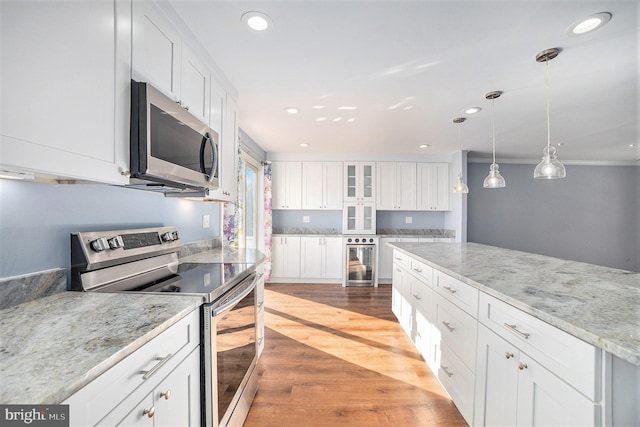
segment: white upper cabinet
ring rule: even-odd
[[[343,234],[376,234],[376,211],[374,202],[352,202],[350,203],[344,203],[343,218]]]
[[[302,203],[302,162],[272,162],[272,195],[273,193],[272,206],[273,209],[301,209]]]
[[[453,190],[450,188],[449,169],[449,163],[417,163],[417,209],[422,210],[445,211],[450,209],[450,194]]]
[[[182,39],[173,26],[161,17],[149,2],[139,1],[133,1],[133,35],[132,76],[134,80],[148,82],[163,92],[208,126],[210,122],[209,116],[211,89],[211,73],[205,62],[200,59],[195,52],[182,42]]]
[[[229,95],[223,95],[218,92],[212,92],[212,121],[215,126],[211,126],[213,130],[217,132],[219,136],[219,154],[220,158],[218,175],[219,179],[219,188],[211,192],[206,199],[233,202],[237,202],[238,184],[238,143],[237,107],[235,100]]]
[[[0,38],[2,42],[0,84],[1,109],[0,128],[0,170],[19,172],[46,178],[98,181],[113,184],[124,184],[129,180],[121,173],[128,170],[130,54],[130,1],[70,2],[53,0],[33,2],[20,1],[0,2]]]
[[[378,210],[416,210],[416,162],[378,162],[376,175],[377,179],[377,194],[376,201]]]
[[[324,209],[341,210],[343,203],[343,181],[342,177],[343,171],[343,166],[342,162],[302,162],[302,209]]]
[[[344,201],[375,201],[375,163],[369,162],[344,162]]]

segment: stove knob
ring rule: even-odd
[[[359,243],[360,239],[358,238],[356,238],[355,241],[357,243]]]
[[[348,238],[347,241],[348,243],[352,243],[352,238]]]
[[[373,237],[372,239],[371,237],[369,240],[370,243],[373,243],[374,241]]]
[[[170,242],[174,240],[174,237],[172,233],[170,232],[166,232],[161,235],[161,238],[163,242]]]
[[[180,235],[179,235],[178,231],[174,231],[173,233],[172,231],[173,240],[178,240],[180,239]]]
[[[108,243],[111,249],[115,249],[122,248],[124,247],[124,243],[122,237],[120,236],[116,236],[108,240]]]
[[[105,251],[103,250],[109,249],[109,244],[106,238],[102,237],[90,242],[91,247],[94,251],[98,252]]]

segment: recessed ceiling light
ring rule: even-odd
[[[463,113],[468,114],[475,114],[481,111],[483,109],[480,107],[471,107],[464,110],[463,109]]]
[[[334,122],[338,122],[342,120],[342,119],[341,117],[337,117],[331,120]]]
[[[403,107],[403,110],[406,111],[410,110],[414,107],[410,105],[408,106]]]
[[[300,143],[300,145],[299,143],[300,147],[309,147],[310,144],[306,143]]]
[[[589,16],[574,23],[564,32],[570,36],[578,36],[595,30],[601,27],[611,20],[612,14],[608,12],[602,12]]]
[[[300,110],[297,108],[293,107],[289,107],[285,109],[286,112],[290,114],[297,114]]]
[[[351,122],[350,123],[355,121],[355,118],[351,117],[353,118],[349,118],[347,121],[347,122]]]
[[[419,148],[425,149],[423,148],[427,148],[430,146],[427,144],[422,144],[418,146],[420,147]]]
[[[255,31],[264,31],[273,26],[273,22],[269,16],[261,12],[255,11],[251,11],[243,14],[241,18],[241,22],[246,25],[251,29]]]
[[[317,122],[323,122],[327,120],[327,118],[325,117],[319,117],[314,120]]]
[[[358,107],[350,106],[341,106],[336,109],[341,110],[356,110],[357,108]]]
[[[311,107],[314,109],[323,109],[326,107],[322,105],[316,105]]]
[[[633,148],[634,148],[638,145],[637,144],[633,144],[632,142],[632,144],[628,144],[628,147]]]

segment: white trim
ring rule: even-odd
[[[621,160],[617,161],[611,160],[564,160],[563,158],[562,163],[566,165],[595,166],[640,166],[640,160]],[[539,163],[539,159],[501,159],[497,158],[496,161],[499,164],[528,164],[535,165]],[[483,163],[490,164],[492,160],[488,158],[468,158],[466,163]]]
[[[429,155],[413,153],[403,154],[373,154],[351,153],[276,153],[268,152],[266,158],[270,161],[374,161],[403,161],[426,162],[443,162],[450,163],[452,155]]]

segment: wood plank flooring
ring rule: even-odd
[[[388,426],[408,427],[419,426],[467,426],[464,420],[401,328],[391,311],[391,285],[382,285],[378,288],[342,287],[338,285],[314,284],[267,284],[265,291],[265,335],[266,345],[258,366],[259,390],[243,427]]]

